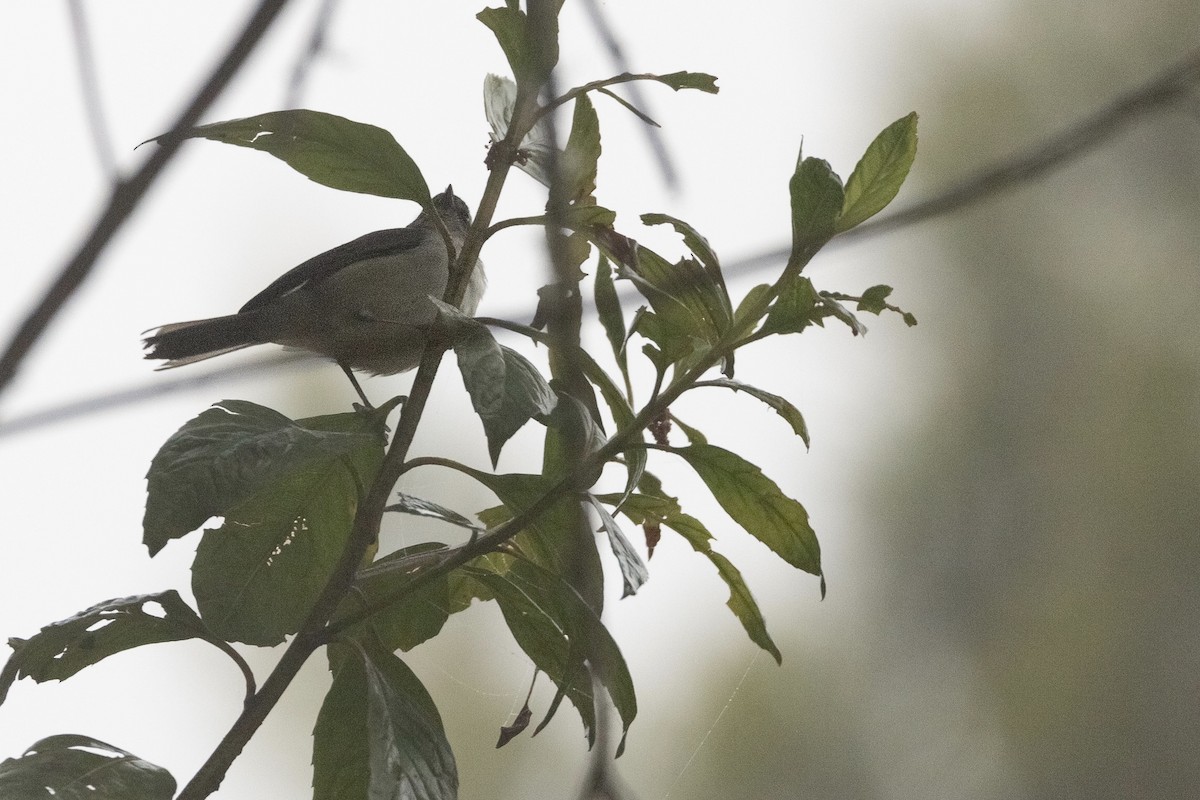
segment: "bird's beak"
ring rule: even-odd
[[[452,185],[448,185],[444,193],[444,194],[448,195],[452,197],[454,196]]]

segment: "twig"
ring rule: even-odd
[[[83,102],[98,162],[110,181],[115,184],[120,177],[103,107],[95,58],[82,0],[68,0],[68,9]]]
[[[615,70],[620,73],[629,72],[629,65],[616,35],[596,0],[586,0],[583,4],[600,39],[607,48]],[[664,144],[661,130],[649,125],[642,126],[643,133],[662,174],[664,182],[669,189],[674,190],[679,186],[678,174],[670,154]],[[639,82],[629,84],[628,91],[633,105],[639,109],[648,111],[650,107]]]
[[[284,100],[284,108],[298,108],[300,104],[305,82],[317,58],[325,48],[328,30],[331,25],[334,10],[338,0],[323,0],[318,11],[311,32],[304,49],[298,56],[293,68]]]
[[[116,183],[106,206],[87,237],[47,292],[17,330],[0,359],[0,393],[4,390],[15,376],[24,358],[74,292],[88,276],[105,247],[125,221],[130,216],[164,167],[171,159],[184,141],[181,137],[167,136],[132,178]],[[194,126],[236,74],[288,0],[262,0],[242,32],[206,82],[172,126],[172,131],[184,131]]]

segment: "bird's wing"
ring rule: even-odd
[[[428,232],[420,228],[398,228],[373,232],[327,251],[307,260],[285,273],[244,304],[240,311],[245,312],[259,308],[303,286],[324,280],[347,266],[371,258],[401,253],[415,248],[421,244]]]

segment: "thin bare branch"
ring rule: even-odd
[[[116,184],[106,205],[87,237],[43,297],[18,328],[0,359],[0,393],[12,381],[24,359],[61,309],[87,277],[111,239],[137,207],[149,188],[181,146],[183,138],[166,137],[133,176]],[[183,131],[195,126],[203,114],[238,72],[288,0],[261,0],[260,4],[222,60],[173,125],[172,131]]]
[[[316,60],[325,49],[328,33],[332,23],[332,19],[338,0],[322,0],[305,47],[298,57],[294,65],[285,96],[284,108],[296,108],[300,107],[304,86]]]
[[[120,178],[119,172],[104,110],[99,84],[97,67],[82,0],[68,0],[68,9],[83,102],[94,149],[99,163],[111,182],[115,184]]]

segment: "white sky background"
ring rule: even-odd
[[[786,183],[802,136],[806,154],[827,158],[844,177],[878,129],[919,106],[903,55],[921,15],[939,13],[964,47],[982,27],[985,4],[898,4],[879,1],[850,4],[704,4],[669,2],[605,4],[635,71],[701,70],[719,76],[720,95],[643,88],[682,175],[682,192],[674,197],[661,186],[635,119],[606,98],[597,98],[604,147],[597,196],[636,237],[636,214],[661,210],[690,221],[729,261],[781,245],[789,233]],[[408,223],[413,204],[337,192],[313,184],[265,154],[198,141],[187,145],[29,358],[0,405],[4,420],[77,398],[180,376],[154,373],[141,356],[139,333],[155,324],[232,312],[285,268],[368,231]],[[714,442],[745,452],[808,507],[822,541],[832,594],[819,604],[816,580],[785,567],[689,493],[684,475],[670,486],[712,529],[754,589],[787,662],[799,647],[849,649],[857,607],[870,592],[870,532],[854,509],[856,463],[869,463],[937,381],[937,364],[914,360],[930,328],[905,329],[896,318],[872,319],[865,342],[838,330],[739,355],[739,378],[787,395],[805,411],[815,444],[809,454],[770,413],[747,398],[709,394],[678,408],[684,419],[710,432]],[[318,367],[192,391],[0,440],[0,481],[5,497],[0,635],[23,636],[106,598],[187,586],[195,537],[174,543],[151,562],[140,542],[145,470],[158,447],[179,425],[219,399],[239,396],[299,416],[347,409],[352,392],[335,366]],[[487,132],[479,96],[486,72],[508,73],[502,53],[467,3],[368,3],[345,0],[307,84],[302,105],[388,128],[417,161],[435,191],[449,182],[474,206],[484,185]],[[5,245],[0,333],[5,339],[88,229],[107,192],[85,121],[64,3],[39,3],[0,9],[1,144],[6,155],[0,206]],[[62,684],[18,683],[0,712],[0,757],[14,756],[41,736],[73,731],[106,740],[171,769],[183,784],[238,712],[237,671],[212,648],[169,644],[115,657]],[[633,669],[641,707],[622,766],[639,776],[642,797],[689,796],[687,764],[728,696],[717,698],[706,726],[681,711],[712,661],[733,660],[772,677],[771,659],[759,656],[724,606],[725,591],[711,569],[683,545],[667,541],[651,563],[651,581],[637,597],[611,606],[609,619]],[[107,123],[122,168],[131,169],[146,155],[132,146],[164,131],[243,22],[250,3],[126,2],[87,5]],[[317,660],[234,769],[221,798],[298,797],[309,791],[309,732],[323,676]],[[476,664],[444,663],[418,652],[412,661],[449,716],[456,701],[441,686],[515,711],[529,679],[527,661],[500,629],[498,616],[473,612],[450,631],[464,647],[477,640]],[[317,3],[297,2],[207,118],[213,121],[278,109]],[[849,291],[884,282],[897,287],[896,300],[922,317],[916,287],[906,286],[904,264],[930,256],[909,234],[819,257],[813,273],[820,284]],[[483,251],[492,284],[479,313],[529,319],[534,289],[546,280],[539,238],[505,231]],[[487,455],[451,360],[446,361],[420,447],[483,465]],[[523,789],[530,796],[561,796],[581,778],[584,751],[575,712],[565,707],[547,735],[511,746],[567,762],[552,791],[535,775]],[[567,7],[562,34],[562,88],[615,72],[580,14]],[[514,171],[498,216],[536,214],[543,201],[540,185]],[[480,752],[450,725],[465,786],[480,786],[480,772],[512,751]],[[534,469],[538,441],[530,430],[509,444],[501,469]],[[420,472],[405,489],[453,504],[457,497],[438,473]],[[412,377],[367,380],[373,399],[401,392]],[[483,742],[507,721],[479,713]],[[655,231],[640,235],[675,256],[671,239]],[[937,121],[925,119],[921,147],[930,147]],[[753,283],[730,278],[735,299]],[[459,503],[474,511],[489,503],[481,497]],[[270,653],[254,661],[264,676]]]

